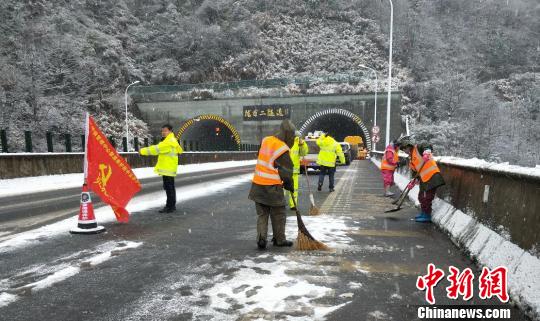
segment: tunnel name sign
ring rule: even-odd
[[[258,121],[277,120],[281,120],[290,118],[290,105],[284,105],[263,105],[243,106],[243,121]]]

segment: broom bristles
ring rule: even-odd
[[[309,237],[305,234],[299,229],[298,233],[297,242],[297,249],[305,251],[305,250],[309,251],[310,250],[325,250],[323,251],[330,250],[328,249],[330,248],[321,242],[316,240]]]
[[[310,215],[315,216],[320,214],[320,212],[319,208],[318,208],[312,204],[310,207]]]
[[[298,234],[297,239],[297,250],[330,250],[327,246],[321,242],[316,240],[309,232],[305,226],[298,210],[297,211]]]

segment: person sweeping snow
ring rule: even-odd
[[[398,166],[399,160],[398,152],[399,152],[400,145],[399,141],[394,141],[386,147],[381,163],[381,172],[383,180],[384,192],[384,196],[389,197],[394,196],[394,193],[390,192],[390,187],[394,185],[394,172]]]
[[[295,137],[295,126],[288,120],[284,120],[281,125],[279,132],[275,135],[266,137],[262,140],[251,188],[248,198],[255,202],[257,217],[257,247],[262,250],[266,248],[267,241],[268,219],[270,218],[272,223],[273,237],[273,242],[274,246],[292,246],[293,242],[286,240],[285,233],[286,217],[285,206],[284,189],[290,192],[294,192],[293,177],[293,164],[290,156],[289,149],[293,146]]]
[[[306,143],[300,138],[301,134],[298,130],[295,135],[294,143],[290,150],[290,155],[293,165],[293,174],[294,192],[288,192],[289,196],[289,205],[291,210],[295,210],[296,208],[295,204],[298,204],[298,199],[299,179],[301,163],[301,157],[308,155],[308,147]]]
[[[416,144],[409,138],[405,138],[401,140],[401,148],[410,156],[410,162],[409,164],[413,177],[419,176],[416,179],[410,182],[407,188],[410,189],[416,184],[420,184],[418,197],[421,207],[421,213],[415,217],[415,222],[420,222],[427,223],[431,222],[432,204],[435,197],[437,188],[444,185],[445,182],[435,161],[432,157],[432,149],[430,145],[426,144]]]

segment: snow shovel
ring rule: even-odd
[[[314,197],[311,191],[310,184],[310,180],[308,174],[307,166],[304,161],[304,159],[301,160],[304,162],[304,170],[307,182],[308,189],[310,201],[310,207],[309,214],[313,216],[315,215],[319,215],[320,213],[319,209],[315,204]]]
[[[400,196],[397,200],[393,201],[392,204],[397,204],[397,207],[393,209],[385,211],[385,213],[396,212],[400,210],[403,203],[405,199],[408,195],[410,191],[412,188],[405,187]],[[406,185],[408,186],[415,180],[419,178],[420,173],[424,166],[426,164],[424,163],[418,172],[412,180]]]

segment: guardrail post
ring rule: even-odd
[[[116,149],[116,142],[113,136],[110,136],[108,139],[111,145]]]
[[[193,151],[193,141],[189,141],[189,150],[192,151]]]
[[[201,150],[199,148],[199,141],[196,141],[195,144],[195,150],[197,151]]]
[[[183,148],[184,149],[182,150],[187,151],[187,142],[185,141],[182,142]]]
[[[135,151],[139,151],[139,142],[138,137],[134,137],[134,149]]]
[[[54,151],[53,148],[53,136],[51,132],[46,132],[46,133],[47,151],[52,153]]]
[[[148,137],[145,137],[144,140],[144,146],[147,147],[149,146],[149,141]]]
[[[29,153],[31,153],[33,150],[32,142],[31,131],[25,131],[25,151]]]
[[[7,136],[6,130],[0,130],[0,140],[2,147],[2,152],[7,153],[8,153],[8,149]]]
[[[122,137],[122,143],[123,151],[126,152],[128,151],[128,144],[127,139],[126,137]]]
[[[66,133],[65,136],[65,142],[66,152],[72,152],[71,135],[71,134]]]
[[[85,152],[86,146],[85,135],[81,135],[81,148],[82,152]]]

